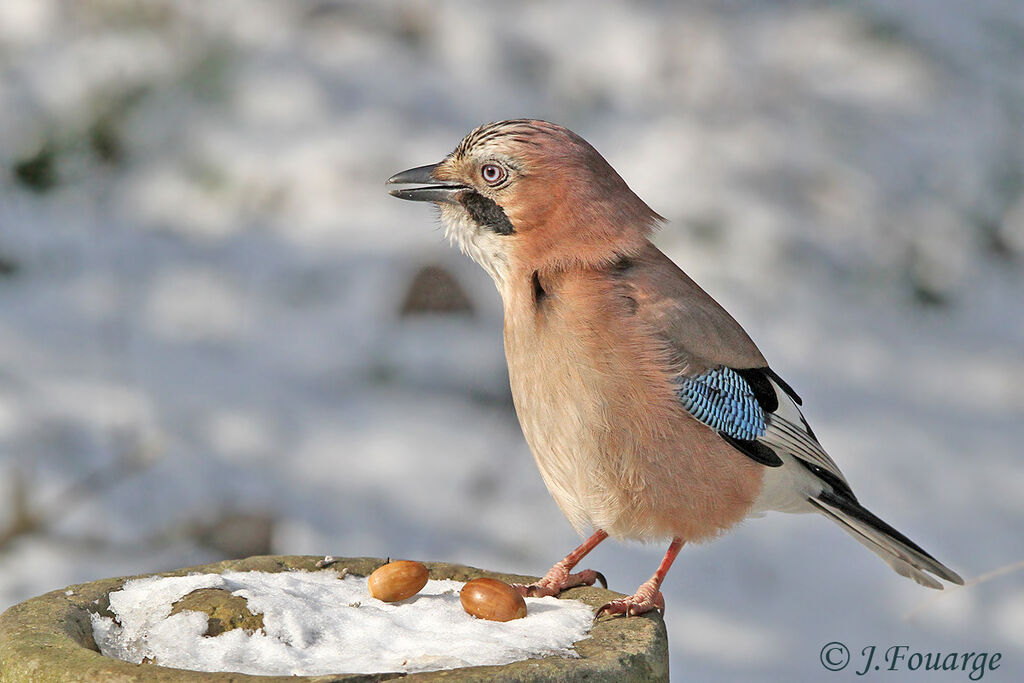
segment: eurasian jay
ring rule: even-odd
[[[519,587],[525,595],[550,595],[604,578],[592,570],[570,573],[583,556],[606,538],[672,541],[656,573],[630,597],[609,602],[598,613],[633,615],[665,607],[660,587],[683,543],[713,539],[745,518],[771,510],[794,513],[818,512],[833,520],[902,575],[930,588],[943,588],[933,576],[961,585],[964,580],[905,536],[860,505],[844,475],[823,448],[800,411],[801,397],[773,370],[738,322],[647,239],[662,218],[646,205],[591,145],[569,130],[546,121],[521,119],[488,124],[471,131],[442,162],[397,173],[387,183],[419,186],[390,191],[396,198],[435,202],[449,238],[491,274],[504,306],[504,341],[514,405],[525,436],[548,490],[578,533],[590,527],[595,532],[534,585]]]

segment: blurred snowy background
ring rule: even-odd
[[[501,343],[499,297],[484,273],[447,246],[426,208],[390,199],[382,183],[392,172],[441,159],[469,129],[485,121],[530,115],[563,123],[591,141],[650,205],[670,220],[655,241],[742,321],[776,368],[804,397],[807,416],[867,505],[970,579],[1024,559],[1024,54],[1024,10],[1018,0],[747,1],[559,3],[38,0],[1,0],[0,22],[0,608],[69,583],[266,552],[438,558],[512,572],[541,574],[578,541],[542,485],[512,412]],[[678,680],[786,680],[824,677],[818,651],[830,639],[860,648],[904,643],[922,651],[1003,651],[999,681],[1024,672],[1024,569],[936,597],[900,577],[824,519],[775,515],[749,522],[718,543],[685,549],[666,583],[673,674]],[[605,543],[586,564],[605,571],[614,589],[630,592],[653,571],[664,549]],[[928,673],[929,680],[965,680],[965,675]]]

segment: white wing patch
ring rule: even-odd
[[[779,385],[770,380],[779,400],[779,408],[769,415],[767,432],[761,439],[779,452],[789,453],[832,474],[844,484],[849,484],[836,464],[820,445],[810,430],[797,405]]]
[[[777,511],[793,513],[814,512],[815,508],[808,502],[808,498],[817,496],[828,485],[823,479],[817,476],[800,463],[798,459],[820,468],[848,486],[844,476],[830,456],[824,451],[811,432],[799,408],[786,391],[781,388],[774,380],[770,380],[779,402],[779,408],[768,416],[766,433],[758,439],[770,446],[783,461],[782,467],[765,469],[763,487],[749,514],[755,517],[768,511]]]

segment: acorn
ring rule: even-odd
[[[527,606],[522,596],[510,585],[502,581],[491,578],[478,578],[466,583],[460,591],[460,601],[465,611],[471,615],[482,619],[503,622],[525,617],[527,613]]]
[[[428,578],[428,570],[422,563],[415,561],[393,561],[378,568],[368,578],[368,588],[372,597],[387,602],[394,602],[404,600],[416,594],[426,585]]]

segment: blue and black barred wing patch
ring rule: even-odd
[[[683,407],[697,419],[718,431],[738,439],[751,440],[764,435],[767,429],[765,413],[759,404],[750,385],[740,374],[728,367],[719,367],[693,377],[681,377],[681,386],[678,392]]]
[[[738,372],[725,366],[721,366],[692,377],[680,377],[677,394],[682,405],[694,418],[714,429],[728,442],[753,460],[772,467],[781,466],[782,461],[772,448],[758,441],[768,430],[768,416],[763,404],[746,378]]]

